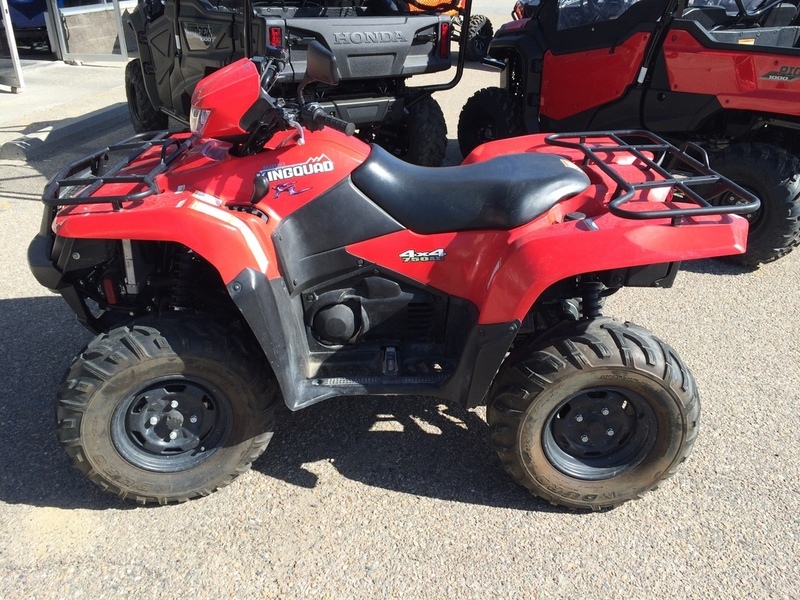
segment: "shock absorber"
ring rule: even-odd
[[[602,316],[602,311],[603,299],[601,295],[605,287],[602,283],[594,281],[589,281],[581,283],[582,299],[582,310],[584,319],[594,319]]]
[[[174,257],[174,284],[172,298],[172,305],[176,308],[186,308],[191,306],[193,302],[193,290],[195,279],[197,275],[196,262],[194,255],[188,248],[182,246],[176,249]]]

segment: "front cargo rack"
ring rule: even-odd
[[[42,198],[44,204],[54,207],[87,204],[110,203],[114,210],[121,210],[123,202],[139,200],[160,192],[154,178],[160,174],[191,145],[196,138],[192,135],[184,137],[173,137],[173,133],[165,131],[138,134],[82,158],[68,165],[57,174],[46,186]],[[157,165],[146,174],[134,175],[118,173],[152,148],[160,148],[160,156]],[[112,184],[133,184],[133,191],[123,195],[94,195],[105,186]],[[104,168],[109,159],[109,153],[132,151],[127,157],[108,169]],[[73,196],[67,196],[63,193],[68,190],[78,190]]]
[[[755,212],[760,206],[759,199],[735,183],[711,169],[706,151],[696,144],[688,142],[680,149],[652,133],[644,130],[621,130],[608,132],[584,132],[553,134],[546,137],[547,144],[579,150],[584,156],[583,165],[594,164],[610,177],[617,187],[609,204],[609,211],[618,217],[641,220],[671,218],[673,225],[679,225],[682,218],[706,215],[735,214],[743,215]],[[678,200],[694,203],[696,207],[644,211],[632,210],[622,206],[634,199],[637,190],[661,188],[673,187]],[[651,181],[630,182],[601,157],[601,153],[610,154],[627,154],[639,161],[639,165],[659,175]],[[694,158],[688,152],[698,153],[700,160]]]

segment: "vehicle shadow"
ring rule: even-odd
[[[280,409],[276,435],[264,455],[253,466],[258,472],[307,489],[316,485],[316,476],[302,466],[320,460],[330,461],[344,477],[371,486],[408,494],[523,510],[562,511],[529,495],[505,473],[488,441],[487,425],[477,414],[457,406],[445,406],[436,399],[416,397],[386,398],[339,398],[293,413],[284,408]],[[135,504],[118,500],[102,491],[75,470],[56,439],[54,401],[60,382],[73,357],[90,341],[92,335],[78,323],[60,296],[53,296],[0,300],[0,358],[2,377],[0,408],[3,441],[0,445],[0,502],[67,509],[76,508],[95,510],[136,508]]]
[[[488,426],[479,415],[460,406],[445,405],[437,398],[399,396],[395,397],[346,397],[330,400],[295,413],[280,411],[276,433],[266,452],[253,466],[257,471],[300,487],[314,488],[318,477],[302,465],[327,460],[343,477],[371,486],[411,495],[496,507],[553,512],[562,510],[530,495],[507,475],[489,442]]]
[[[698,260],[685,261],[681,263],[680,270],[700,274],[706,274],[720,276],[736,276],[753,272],[755,268],[740,265],[720,259],[704,259]]]

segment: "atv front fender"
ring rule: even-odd
[[[166,193],[149,199],[134,210],[114,210],[106,205],[77,205],[62,210],[53,221],[52,230],[56,235],[67,238],[92,239],[109,239],[176,242],[189,248],[204,258],[216,268],[225,284],[229,283],[244,269],[253,269],[271,278],[279,276],[270,234],[273,227],[252,214],[219,208],[217,200],[205,194],[181,192],[176,194]]]

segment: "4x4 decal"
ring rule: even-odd
[[[446,255],[445,250],[441,248],[432,251],[424,252],[418,252],[412,249],[404,252],[399,255],[403,262],[424,262],[443,261]]]

